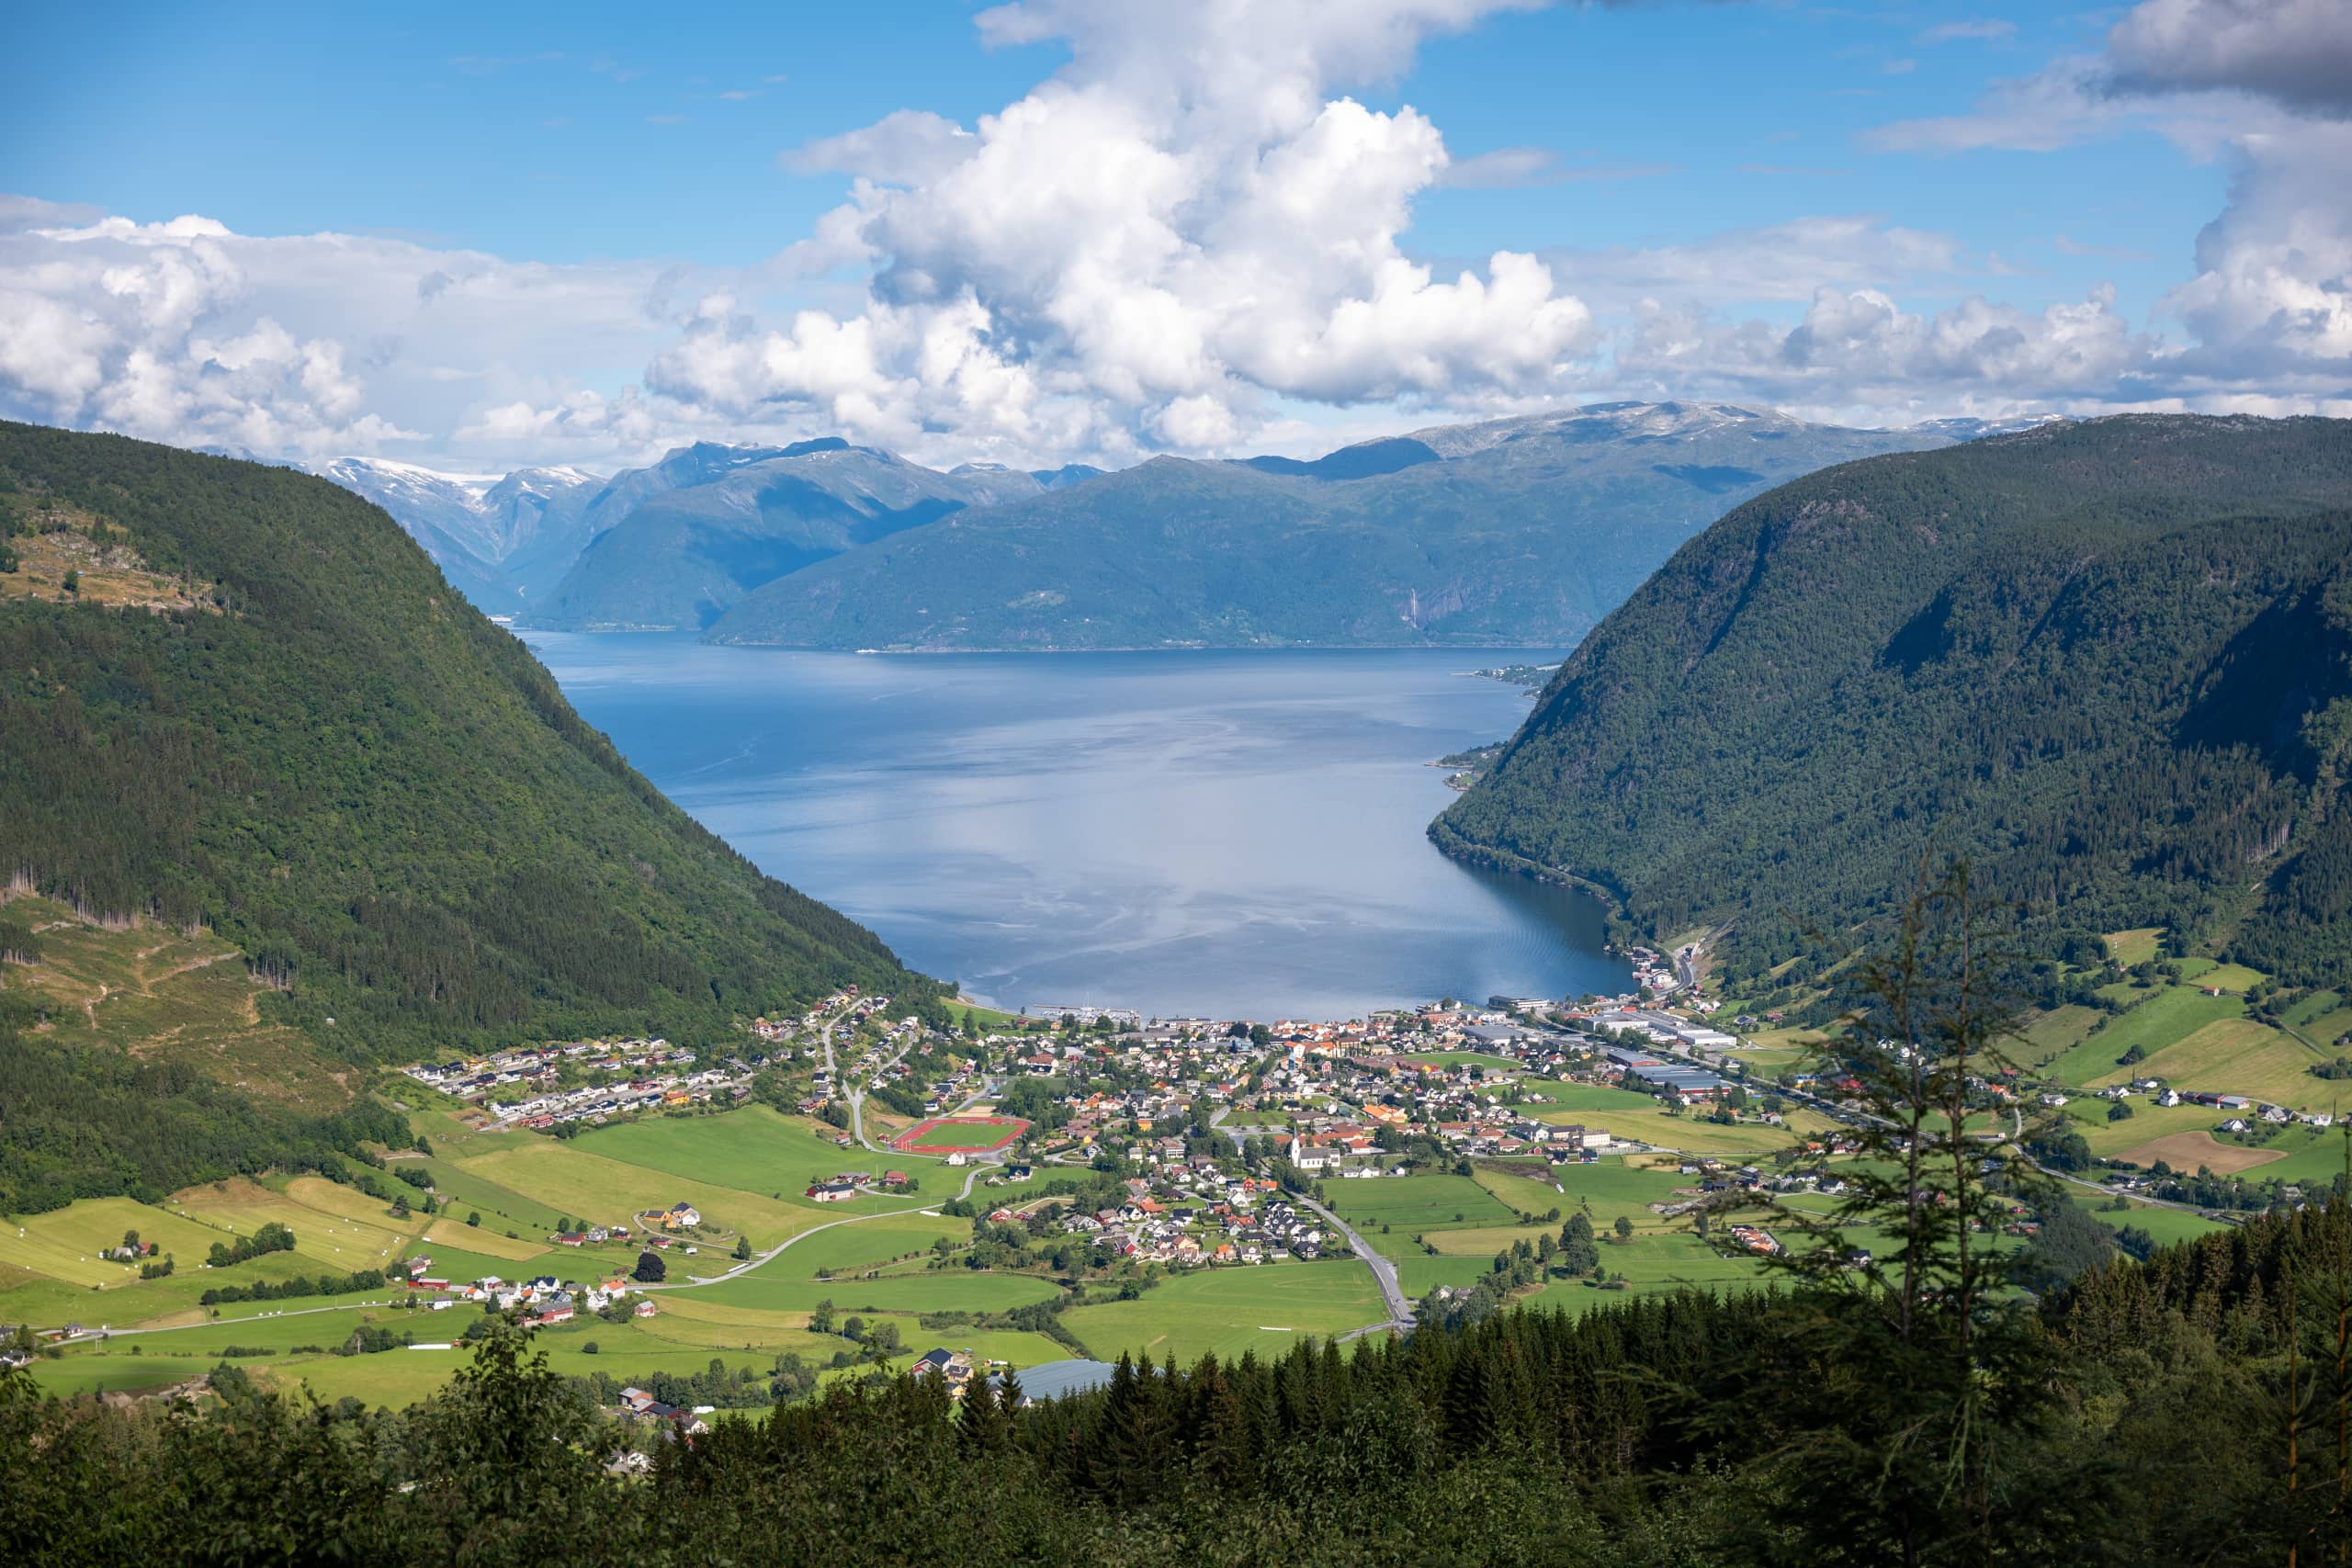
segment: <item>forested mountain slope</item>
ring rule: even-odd
[[[965,468],[945,474],[876,449],[828,437],[749,458],[697,482],[668,487],[622,507],[617,499],[600,501],[593,510],[603,522],[551,590],[533,601],[522,618],[532,626],[577,629],[675,629],[706,627],[747,592],[770,581],[856,547],[959,511],[1039,494],[1041,482],[1025,473],[1000,468]],[[627,474],[615,481],[616,498],[626,494]]]
[[[2352,943],[2352,422],[2132,415],[1846,465],[1787,484],[1736,510],[1681,549],[1567,660],[1492,770],[1431,827],[1440,845],[1465,857],[1584,877],[1618,894],[1634,924],[1658,936],[1728,920],[1733,975],[1795,950],[1795,925],[1863,920],[1900,897],[1924,852],[1963,852],[2043,930],[2058,933],[2162,924],[2293,980],[2343,975]]]
[[[207,603],[164,612],[98,607],[53,592],[0,598],[0,866],[86,911],[209,924],[277,983],[264,1010],[350,1060],[381,1059],[504,1039],[628,1030],[714,1038],[739,1017],[799,1001],[839,981],[922,990],[871,932],[757,870],[667,801],[577,716],[525,647],[461,601],[422,550],[379,510],[320,478],[107,436],[0,423],[0,501],[17,525],[101,531]]]
[[[1865,431],[1811,424],[1764,410],[1672,403],[1609,405],[1424,431],[1343,448],[1312,462],[1267,457],[1228,463],[1165,458],[1030,499],[961,513],[781,575],[743,597],[708,633],[712,641],[824,647],[1086,649],[1204,646],[1563,645],[1576,640],[1725,505],[1822,466],[1877,453],[1945,446],[1976,433],[1973,427]]]

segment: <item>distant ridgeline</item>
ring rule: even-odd
[[[1615,893],[1633,925],[1659,937],[1729,921],[1726,953],[1735,982],[1802,949],[1801,926],[1843,928],[1890,909],[1927,853],[1964,852],[2053,944],[2072,934],[2154,925],[2300,984],[2341,980],[2352,952],[2352,422],[2131,415],[1850,463],[1791,482],[1739,507],[1682,548],[1567,660],[1493,768],[1430,829],[1439,845],[1464,858],[1582,878]]]
[[[0,423],[0,501],[14,511],[99,517],[158,581],[199,585],[201,609],[107,608],[62,595],[0,594],[0,866],[87,913],[209,923],[273,984],[263,1010],[351,1060],[379,1060],[493,1041],[623,1030],[718,1038],[739,1019],[795,1005],[847,980],[920,998],[935,993],[864,928],[757,870],[663,797],[576,715],[523,646],[458,598],[424,553],[378,508],[320,478],[112,437]]]

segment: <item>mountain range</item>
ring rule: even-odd
[[[1951,420],[1893,431],[1845,429],[1727,405],[1622,403],[1420,431],[1347,446],[1311,461],[1270,457],[1224,462],[1160,458],[1110,475],[1080,464],[1028,472],[973,465],[944,472],[832,437],[777,447],[697,444],[606,479],[569,469],[526,469],[504,477],[450,475],[371,458],[339,458],[316,469],[384,506],[484,609],[546,629],[704,629],[713,641],[838,648],[963,649],[1571,643],[1721,510],[1776,483],[1839,461],[1974,439],[1994,427]]]
[[[1971,856],[1983,886],[2024,910],[2045,953],[2098,932],[2153,926],[2298,984],[2335,984],[2352,959],[2352,421],[2127,415],[1830,468],[1738,506],[1680,549],[1568,657],[1491,768],[1430,829],[1439,846],[1465,858],[1598,886],[1644,934],[1664,940],[1715,931],[1735,984],[1804,951],[1808,929],[1844,933],[1901,901],[1926,857]]]
[[[1567,646],[1623,599],[1679,544],[1734,503],[1785,479],[1835,463],[1895,450],[1948,445],[1967,433],[1946,427],[1872,432],[1812,424],[1773,412],[1719,405],[1618,403],[1419,432],[1347,446],[1311,462],[1274,457],[1208,462],[1166,457],[1018,504],[964,513],[779,578],[749,595],[709,629],[710,641],[819,647],[901,649],[1467,645]]]
[[[1080,464],[1032,474],[973,464],[944,474],[833,437],[779,446],[702,442],[672,450],[656,463],[605,476],[569,467],[524,468],[503,475],[452,473],[381,458],[345,456],[307,468],[381,506],[413,536],[465,596],[488,614],[567,629],[675,629],[706,625],[743,592],[781,572],[960,507],[1041,494],[1100,472]]]

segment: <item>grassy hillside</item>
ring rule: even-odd
[[[251,1076],[295,1037],[320,1061],[374,1062],[502,1040],[642,1030],[686,1040],[730,1037],[741,1017],[802,1001],[842,981],[928,995],[870,932],[757,870],[669,803],[580,719],[523,646],[467,605],[385,513],[322,479],[110,437],[0,424],[0,503],[22,548],[0,612],[0,857],[15,886],[117,926],[138,916],[181,934],[209,972],[232,950],[240,985],[212,984],[193,1022],[220,1035],[228,1078]],[[119,1042],[48,1029],[6,1052],[12,1155],[90,1192],[171,1187],[232,1156],[241,1126],[254,1151],[317,1142],[273,1110],[149,1101],[197,1094],[188,1057],[125,1058]],[[110,1017],[171,1008],[161,967],[127,978],[85,953]],[[36,569],[50,558],[104,562],[105,592],[81,593]],[[55,980],[71,990],[76,954],[65,942]],[[11,1016],[24,1017],[26,987],[11,983]],[[222,1034],[220,1007],[249,1012]]]
[[[1923,853],[1964,852],[2050,935],[2158,927],[2303,985],[2352,961],[2352,818],[2344,792],[2352,700],[2352,423],[2131,416],[1830,468],[1741,506],[1681,550],[1566,662],[1495,766],[1432,827],[1439,844],[1464,856],[1580,876],[1617,893],[1634,925],[1660,936],[1732,921],[1728,980],[1736,986],[1798,950],[1797,925],[1861,921],[1902,897]]]

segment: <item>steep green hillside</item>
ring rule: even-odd
[[[85,910],[209,924],[275,983],[262,1013],[353,1061],[572,1031],[654,1030],[686,1038],[720,1036],[738,1017],[798,1001],[840,980],[922,991],[872,933],[758,871],[669,803],[576,715],[524,646],[469,607],[385,513],[331,483],[298,473],[119,439],[8,424],[0,427],[0,496],[16,517],[106,530],[158,578],[191,587],[202,608],[100,608],[56,592],[0,598],[0,862],[24,882]]]
[[[1793,925],[1862,920],[1901,896],[1923,853],[1962,851],[2052,933],[2164,925],[2290,978],[2315,979],[2352,962],[2352,423],[2129,416],[1847,465],[1785,486],[1737,509],[1682,549],[1569,659],[1494,767],[1431,828],[1440,845],[1464,856],[1577,875],[1615,891],[1636,926],[1660,935],[1731,920],[1734,975],[1794,950]]]
[[[1949,445],[1966,430],[1860,431],[1815,425],[1773,413],[1722,406],[1621,404],[1430,431],[1348,447],[1309,464],[1274,457],[1224,464],[1165,458],[1028,500],[962,513],[779,576],[742,598],[709,632],[711,641],[842,648],[977,649],[1566,644],[1577,638],[1727,504],[1827,464],[1883,452]]]

